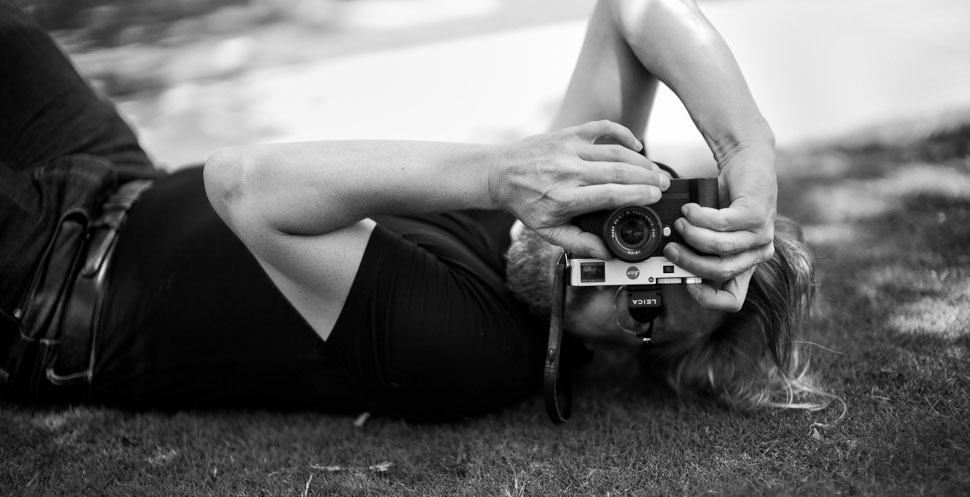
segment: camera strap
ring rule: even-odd
[[[570,259],[564,250],[558,260],[555,267],[551,307],[549,335],[544,370],[543,395],[548,416],[556,424],[563,424],[571,415],[573,396],[572,368],[562,368],[563,346],[569,340],[563,340],[563,331],[564,305],[571,268]],[[662,310],[662,297],[659,285],[639,285],[627,287],[628,310],[631,316],[637,321],[650,324],[646,331],[638,335],[646,344],[651,338],[654,320]]]
[[[573,388],[570,368],[562,369],[561,364],[563,337],[563,328],[564,304],[570,267],[569,260],[564,250],[557,261],[554,275],[549,337],[545,360],[543,394],[548,415],[554,424],[560,424],[566,421],[571,415]]]

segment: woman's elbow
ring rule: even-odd
[[[216,152],[208,158],[204,166],[203,179],[206,194],[210,203],[222,219],[232,226],[231,221],[242,207],[247,190],[246,171],[251,160],[244,154],[235,149],[223,149]]]

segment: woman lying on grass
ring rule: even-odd
[[[663,256],[703,279],[703,283],[665,287],[666,312],[655,320],[655,342],[642,351],[680,394],[704,393],[746,408],[765,406],[818,407],[801,396],[814,390],[795,342],[813,294],[812,260],[791,222],[775,220],[776,183],[772,132],[758,110],[728,47],[689,0],[601,1],[597,6],[568,91],[551,132],[500,145],[370,141],[296,143],[242,147],[216,152],[205,165],[165,175],[154,168],[114,109],[91,92],[45,34],[7,3],[0,3],[0,35],[3,39],[0,128],[2,229],[0,304],[0,380],[4,398],[35,402],[89,402],[140,408],[251,406],[349,412],[368,411],[421,419],[449,419],[484,413],[535,392],[542,376],[552,265],[561,246],[577,256],[611,257],[601,240],[568,222],[580,213],[658,201],[671,176],[644,156],[640,141],[659,80],[679,94],[717,160],[722,210],[688,204],[674,227],[687,243],[669,243]],[[567,331],[592,344],[641,345],[626,331],[641,324],[618,322],[627,310],[614,289],[603,288],[569,294]]]

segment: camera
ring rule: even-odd
[[[547,413],[556,425],[565,422],[571,415],[573,393],[571,367],[560,368],[564,349],[568,350],[580,345],[563,339],[563,321],[567,287],[572,286],[626,286],[627,309],[631,317],[640,323],[651,323],[647,329],[635,333],[646,344],[651,340],[654,319],[660,314],[663,304],[661,284],[701,283],[701,279],[672,263],[663,256],[663,248],[670,242],[684,242],[674,230],[673,224],[681,215],[682,205],[695,202],[704,207],[718,208],[718,184],[716,178],[671,179],[671,185],[654,205],[631,205],[612,210],[597,211],[575,217],[571,222],[584,231],[599,235],[616,259],[606,260],[570,257],[566,251],[562,252],[556,265],[554,275],[549,337],[545,361],[543,391]]]
[[[670,242],[685,242],[673,228],[673,223],[682,216],[681,207],[688,203],[696,203],[705,207],[718,208],[718,190],[716,178],[693,178],[689,179],[673,179],[659,201],[652,205],[630,205],[615,209],[592,212],[575,217],[571,222],[584,231],[597,234],[617,260],[604,261],[596,259],[572,259],[573,270],[568,283],[572,286],[604,286],[691,283],[700,282],[694,275],[676,266],[663,257],[663,248]]]

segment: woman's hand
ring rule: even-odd
[[[715,209],[702,207],[697,204],[686,204],[682,210],[684,217],[675,223],[675,228],[689,245],[669,244],[663,254],[677,265],[705,279],[705,284],[688,286],[691,294],[705,308],[729,311],[738,311],[744,302],[750,279],[756,265],[770,259],[774,252],[773,240],[776,209],[777,187],[773,146],[766,144],[759,147],[738,148],[735,154],[726,156],[720,168],[719,179],[721,204],[727,208]]]
[[[598,235],[584,232],[570,223],[572,218],[582,213],[634,204],[652,204],[660,199],[661,192],[669,187],[669,180],[656,165],[640,154],[643,146],[629,129],[613,122],[602,120],[531,137],[509,146],[502,152],[489,174],[489,192],[493,205],[511,212],[526,225],[549,241],[581,257],[613,258]]]

